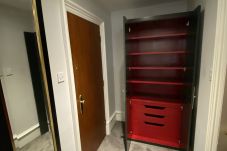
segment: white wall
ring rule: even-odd
[[[33,28],[33,21],[32,12],[27,12],[19,10],[18,9],[0,5],[0,66],[2,71],[6,74],[7,71],[10,67],[11,71],[8,72],[14,74],[9,77],[5,76],[2,79],[3,86],[8,112],[13,134],[15,135],[19,135],[33,126],[38,124],[38,120],[33,89],[30,72],[24,36],[24,31],[30,32],[34,31]]]
[[[207,0],[187,0],[188,2],[188,9],[191,10],[195,8],[197,6],[201,5],[202,9],[204,9],[206,1]]]
[[[225,86],[224,90],[223,103],[222,110],[221,121],[219,134],[218,147],[218,151],[226,151],[227,149],[227,142],[226,144],[227,136],[227,117],[226,119],[227,115],[227,77],[226,75],[225,82]]]
[[[79,136],[78,127],[75,123],[76,118],[72,115],[76,115],[73,112],[72,106],[75,105],[75,100],[70,100],[70,92],[69,88],[70,88],[68,76],[67,71],[67,64],[64,43],[63,35],[62,30],[62,17],[63,13],[61,9],[63,4],[63,0],[42,0],[43,12],[47,43],[51,70],[55,101],[58,123],[59,132],[62,150],[65,151],[72,151],[79,150],[81,146],[77,143],[77,139],[78,134]],[[111,33],[110,14],[99,7],[91,1],[81,0],[75,0],[76,4],[77,3],[89,11],[95,14],[101,18],[105,21],[106,33],[106,42],[107,52],[106,56],[107,58],[108,74],[109,94],[110,92],[109,99],[110,115],[115,111],[114,92],[112,57]],[[65,82],[60,84],[57,83],[57,76],[56,76],[58,72],[64,72]]]
[[[220,131],[226,131],[227,133],[227,117],[226,119],[227,115],[227,77],[226,75],[225,82],[224,96],[223,101],[222,111],[221,124]]]
[[[211,77],[210,77],[212,70],[213,58],[216,29],[217,11],[217,0],[201,0],[197,2],[192,1],[191,6],[188,7],[192,9],[193,9],[199,5],[200,3],[205,10],[204,19],[203,39],[202,50],[201,66],[200,75],[199,91],[198,98],[198,104],[197,113],[196,126],[195,139],[195,143],[194,150],[197,151],[205,151],[205,144],[207,132],[208,117],[210,98],[211,81]]]
[[[128,19],[145,17],[147,16],[151,16],[167,14],[181,12],[187,11],[187,1],[181,0],[179,1],[178,1],[167,3],[158,4],[150,6],[140,8],[132,9],[125,10],[115,11],[111,13],[112,31],[112,39],[113,51],[114,73],[115,93],[116,110],[118,114],[119,113],[124,112],[124,102],[121,100],[124,100],[124,94],[122,91],[124,88],[124,83],[125,85],[124,78],[124,62],[125,52],[124,48],[123,29],[123,16],[126,16]]]

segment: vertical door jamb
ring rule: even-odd
[[[224,91],[225,80],[227,63],[226,57],[227,55],[227,42],[226,44],[227,38],[227,15],[226,17],[227,9],[227,1],[225,0],[220,0],[216,3],[218,3],[217,14],[216,31],[215,40],[215,44],[213,58],[212,76],[209,106],[208,118],[206,139],[205,150],[208,151],[212,151],[217,150],[218,141],[222,110]]]

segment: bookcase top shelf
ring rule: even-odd
[[[193,68],[187,67],[161,67],[155,66],[143,67],[139,66],[141,67],[136,66],[138,67],[132,66],[128,67],[128,70],[181,70],[185,71]]]
[[[157,80],[145,80],[135,79],[131,79],[126,81],[128,82],[126,83],[139,84],[146,84],[161,85],[168,85],[183,86],[189,86],[192,84],[178,81],[171,81]]]
[[[133,95],[131,96],[127,96],[127,99],[132,101],[135,100],[148,101],[152,101],[163,102],[163,103],[165,102],[170,103],[174,103],[174,104],[176,103],[183,104],[181,103],[185,101],[185,99],[177,99],[169,97],[165,97],[151,96],[145,96]]]
[[[144,55],[168,55],[175,54],[173,55],[178,54],[188,54],[191,52],[185,51],[148,51],[144,52],[138,51],[129,51],[127,55],[131,56]]]
[[[129,41],[130,40],[141,40],[156,39],[171,38],[185,37],[189,34],[186,32],[182,32],[184,33],[171,33],[167,34],[153,35],[136,36],[129,36],[125,39]]]
[[[126,20],[125,23],[126,24],[144,23],[145,22],[160,21],[169,19],[173,19],[188,18],[190,14],[191,15],[193,12],[194,11],[189,11],[187,12],[176,13],[170,14],[161,15],[153,16],[149,16],[140,18],[128,19],[125,17],[123,18]]]

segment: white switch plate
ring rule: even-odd
[[[1,67],[0,69],[0,77],[1,79],[4,75]]]
[[[64,81],[64,73],[63,72],[59,72],[58,71],[57,76],[58,83],[63,83]]]
[[[212,67],[210,67],[209,74],[209,80],[211,83],[212,79],[212,71],[213,73]]]
[[[6,67],[8,68],[3,68],[3,75],[8,77],[13,75],[13,69],[10,67]]]

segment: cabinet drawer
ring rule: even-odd
[[[180,104],[175,103],[171,103],[152,101],[138,100],[132,99],[134,100],[128,100],[128,134],[129,138],[136,139],[143,141],[165,145],[175,147],[179,147],[180,145],[181,119],[182,121],[182,108]]]

